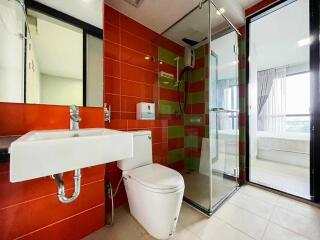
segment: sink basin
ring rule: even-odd
[[[10,182],[18,182],[48,176],[55,174],[111,162],[133,157],[133,136],[131,133],[101,128],[98,129],[81,129],[76,131],[64,130],[40,131],[32,131],[22,136],[12,143],[9,150],[10,154]]]

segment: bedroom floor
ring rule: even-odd
[[[180,215],[176,235],[171,239],[176,240],[210,240],[214,239],[225,240],[251,240],[255,239],[270,240],[285,240],[289,239],[302,240],[316,240],[320,239],[320,209],[267,191],[251,186],[243,186],[210,218],[206,217],[184,203],[183,203]],[[127,205],[116,210],[114,227],[104,227],[83,239],[85,240],[154,240],[130,214]]]
[[[309,169],[301,167],[269,161],[255,159],[251,162],[250,175],[250,181],[285,192],[308,199],[310,199],[310,184]]]

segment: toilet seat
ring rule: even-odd
[[[174,192],[179,191],[184,187],[184,181],[182,175],[174,170],[166,167],[159,164],[150,164],[145,166],[140,167],[127,171],[124,175],[134,180],[144,187],[148,191],[160,193],[170,193]]]

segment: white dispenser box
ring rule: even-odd
[[[139,120],[155,120],[155,104],[153,103],[149,103],[141,102],[136,105],[136,119]]]

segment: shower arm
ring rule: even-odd
[[[24,16],[25,20],[25,24],[27,29],[27,33],[28,31],[27,35],[29,35],[29,38],[32,39],[31,33],[28,21],[26,10],[25,4],[21,1],[23,0],[14,0],[15,1],[21,6]],[[26,38],[28,37],[26,37],[21,34],[22,38],[28,39]],[[12,1],[13,0],[8,0],[8,1]]]
[[[224,14],[224,13],[220,11],[220,10],[216,5],[213,0],[210,0],[210,1],[212,4],[217,10],[221,15],[231,26],[237,33],[240,37],[242,34],[240,32],[233,24]]]

